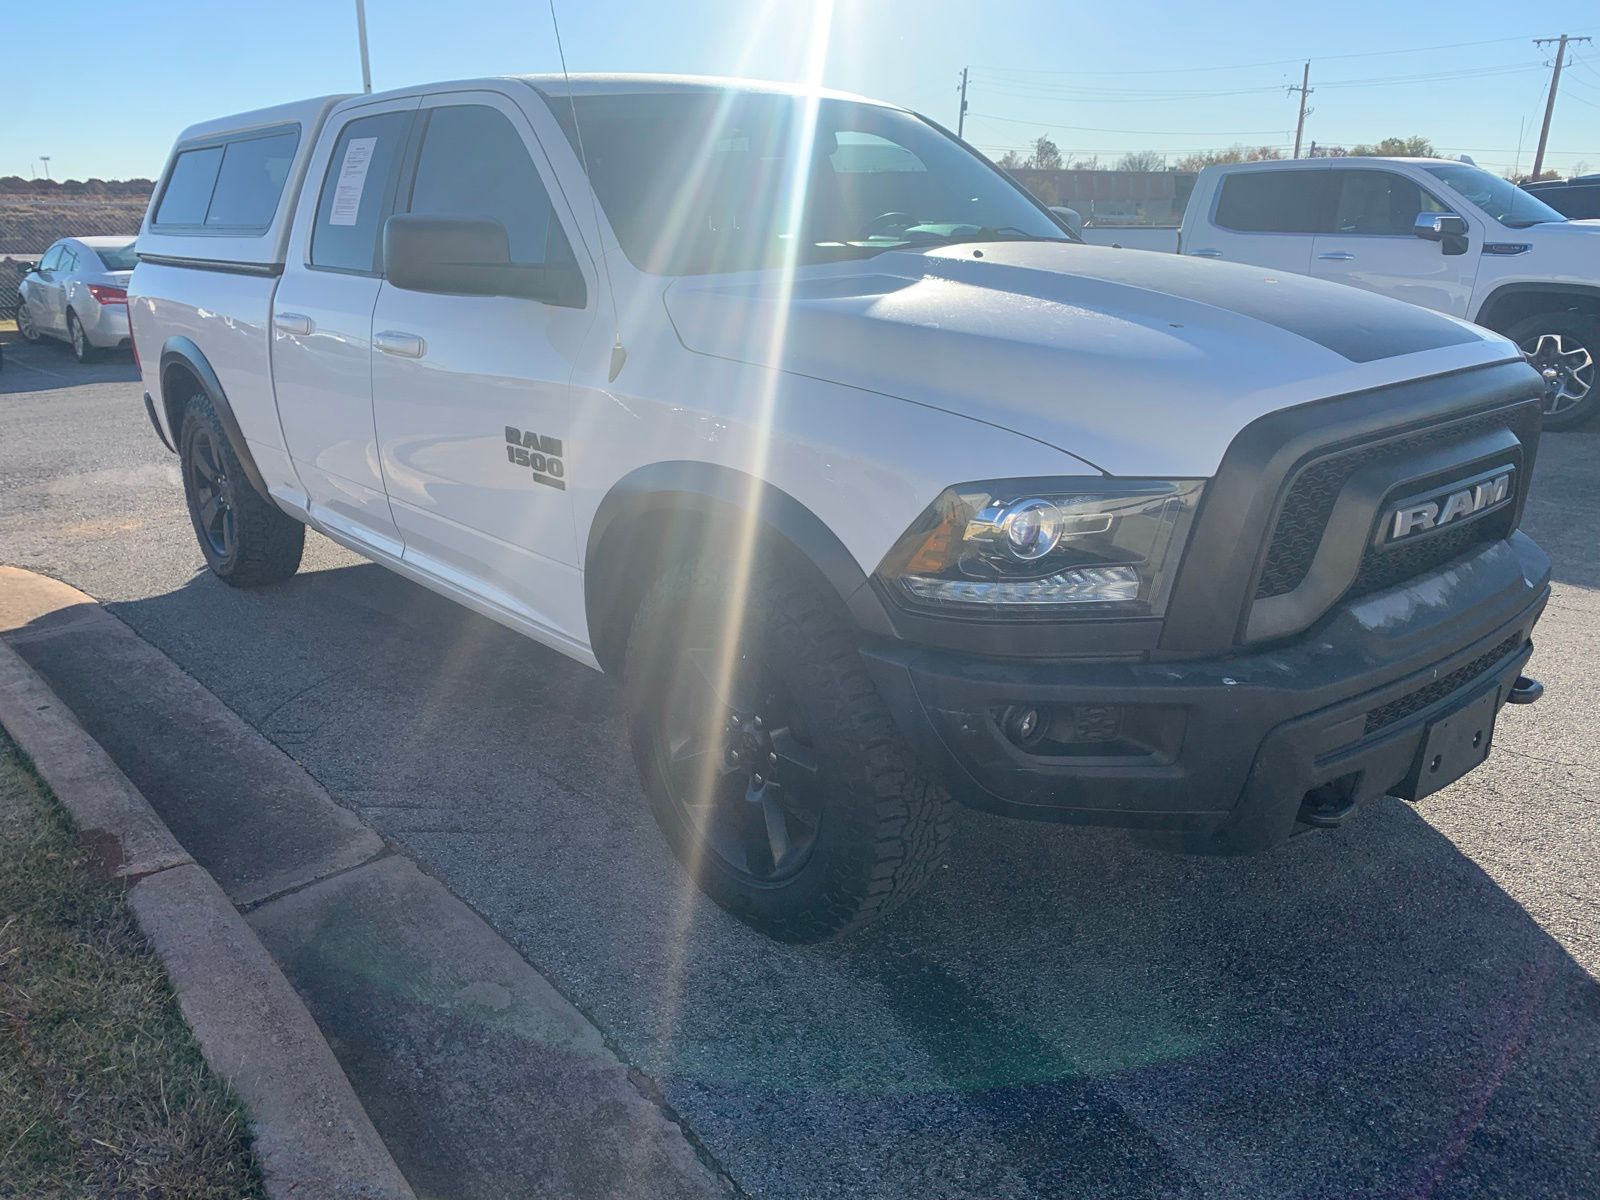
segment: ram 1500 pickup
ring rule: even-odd
[[[191,521],[209,570],[233,586],[272,584],[297,570],[306,526],[585,665],[613,673],[648,804],[673,850],[712,898],[759,929],[791,941],[824,938],[890,909],[924,882],[945,852],[953,801],[1011,817],[1129,827],[1193,851],[1260,852],[1388,794],[1421,800],[1483,761],[1503,705],[1538,697],[1524,670],[1548,590],[1549,560],[1518,528],[1539,439],[1543,384],[1510,340],[1412,305],[1277,270],[1086,246],[999,170],[936,124],[894,105],[755,84],[659,77],[490,78],[298,103],[195,125],[177,140],[141,229],[129,303],[150,421],[179,456]]]

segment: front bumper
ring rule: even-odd
[[[938,768],[957,798],[972,806],[1016,817],[1169,831],[1189,850],[1242,853],[1268,849],[1316,818],[1394,791],[1410,772],[1430,723],[1497,686],[1503,704],[1533,651],[1529,636],[1549,596],[1549,559],[1528,537],[1515,533],[1442,570],[1340,606],[1296,640],[1224,659],[1158,661],[1144,656],[1044,661],[980,657],[885,640],[863,647],[878,686],[923,758]],[[1046,714],[1047,736],[1023,749],[1004,727],[1008,715],[1030,708]]]

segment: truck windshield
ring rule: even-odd
[[[698,274],[865,257],[895,248],[986,240],[1074,240],[1011,181],[957,141],[910,113],[869,104],[772,94],[708,91],[545,97],[576,153],[579,137],[573,126],[574,105],[593,188],[629,260],[642,270],[660,274]]]
[[[1538,198],[1509,181],[1480,168],[1464,164],[1426,165],[1425,170],[1463,198],[1500,223],[1515,228],[1524,228],[1535,224],[1566,221],[1565,217]]]

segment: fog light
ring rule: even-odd
[[[1041,741],[1049,726],[1048,713],[1032,706],[1014,705],[1006,708],[1001,715],[1000,725],[1009,741],[1022,748],[1027,748]]]

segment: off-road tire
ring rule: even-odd
[[[75,313],[69,307],[67,317],[68,344],[76,360],[81,364],[90,364],[98,361],[102,352],[90,342],[85,331]]]
[[[1543,429],[1554,431],[1574,430],[1593,422],[1600,414],[1600,320],[1572,310],[1557,310],[1532,315],[1509,326],[1504,333],[1527,352],[1530,342],[1542,335],[1554,335],[1563,339],[1565,344],[1581,346],[1592,358],[1588,371],[1589,385],[1587,395],[1575,405],[1555,414],[1546,413],[1543,419]]]
[[[703,560],[672,567],[648,587],[633,622],[623,672],[623,693],[633,751],[654,817],[679,860],[709,898],[758,931],[785,942],[813,942],[836,936],[894,910],[924,885],[940,864],[952,827],[952,804],[943,786],[922,774],[861,661],[848,620],[835,602],[780,563],[757,561],[743,605],[729,600],[727,564]],[[792,878],[762,885],[730,867],[711,849],[672,797],[660,750],[660,717],[672,672],[685,670],[684,648],[694,642],[695,623],[709,621],[722,628],[730,620],[739,626],[739,646],[761,656],[808,723],[822,807],[810,855]]]
[[[303,552],[305,527],[256,490],[248,478],[208,396],[198,392],[185,406],[180,426],[179,447],[187,505],[200,547],[210,570],[230,586],[249,587],[279,582],[296,574]],[[203,440],[212,448],[227,482],[223,485],[234,520],[233,538],[225,550],[215,544],[202,523],[193,468],[196,447]]]

